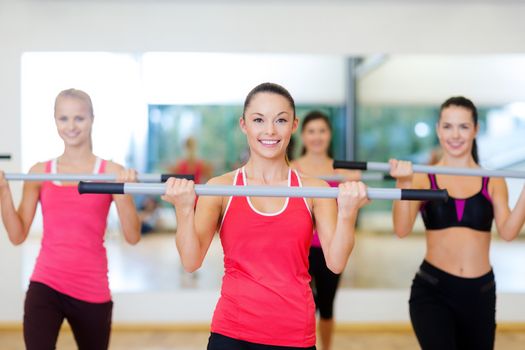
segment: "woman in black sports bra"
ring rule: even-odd
[[[404,237],[411,232],[418,212],[421,212],[426,229],[427,250],[425,258],[413,281],[409,303],[411,321],[420,345],[425,350],[493,349],[496,328],[495,317],[496,295],[494,277],[489,259],[490,235],[493,219],[500,237],[509,241],[517,236],[525,221],[525,189],[521,193],[515,208],[511,211],[508,205],[508,195],[505,179],[429,174],[413,174],[411,162],[391,160],[391,175],[396,178],[398,188],[433,189],[447,189],[451,199],[447,202],[421,202],[395,201],[393,209],[394,230],[399,237]],[[463,97],[452,97],[442,104],[436,131],[444,154],[436,166],[479,168],[475,138],[478,131],[478,120],[476,107],[471,101]]]

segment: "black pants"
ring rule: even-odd
[[[282,346],[278,346],[259,344],[253,343],[232,338],[216,333],[211,333],[208,344],[207,350],[316,350],[315,346],[306,348],[292,347]]]
[[[334,301],[340,278],[340,275],[334,273],[328,269],[322,249],[317,247],[311,247],[309,255],[309,272],[312,278],[312,288],[316,305],[322,319],[328,320],[333,318],[333,311]]]
[[[36,282],[31,282],[26,295],[24,310],[24,339],[27,350],[51,350],[55,348],[59,332],[64,319],[66,319],[70,325],[79,350],[104,350],[108,348],[110,335],[113,301],[102,303],[90,303],[76,299],[56,291],[44,284]]]
[[[413,327],[422,349],[427,350],[493,350],[496,331],[495,313],[496,297],[494,275],[492,271],[478,278],[462,278],[447,273],[424,261],[414,279],[412,284],[410,300],[410,315]]]

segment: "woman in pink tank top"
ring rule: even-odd
[[[208,350],[267,349],[315,349],[315,308],[308,271],[308,253],[312,238],[313,222],[315,221],[328,266],[333,272],[340,273],[346,264],[354,243],[354,228],[358,209],[368,201],[364,184],[355,182],[341,184],[338,202],[332,199],[219,197],[201,197],[194,208],[196,198],[193,181],[169,179],[164,199],[175,205],[178,225],[176,243],[184,268],[191,273],[200,267],[215,233],[219,232],[224,252],[224,273],[221,295],[214,312]],[[314,178],[303,178],[290,168],[285,155],[289,141],[298,124],[293,99],[287,90],[277,84],[264,83],[252,89],[245,101],[243,114],[239,122],[250,149],[250,158],[242,169],[211,179],[208,184],[245,186],[250,185],[298,186],[328,186],[327,182]]]
[[[108,281],[107,258],[104,243],[104,237],[108,212],[111,201],[115,200],[125,239],[133,245],[140,240],[140,225],[132,197],[124,195],[79,195],[76,184],[71,183],[35,182],[24,182],[22,198],[18,210],[14,206],[8,183],[0,171],[0,205],[3,222],[11,242],[16,245],[22,244],[27,237],[39,200],[42,208],[44,228],[41,248],[26,296],[24,310],[24,336],[26,349],[54,349],[61,325],[64,319],[68,320],[78,345],[79,349],[108,349],[111,322],[112,304]],[[93,120],[93,109],[90,97],[83,91],[71,89],[60,92],[55,101],[55,121],[59,135],[65,144],[62,156],[48,162],[38,163],[31,168],[30,173],[117,173],[119,182],[136,181],[136,173],[112,162],[101,160],[93,154],[91,135]]]
[[[301,157],[291,163],[291,166],[302,174],[313,177],[335,175],[342,175],[348,180],[360,180],[360,171],[351,171],[339,169],[334,170],[331,149],[332,128],[328,117],[320,111],[312,111],[306,115],[302,121],[301,130],[301,138],[303,146]],[[321,350],[331,350],[332,338],[334,325],[333,310],[334,301],[341,274],[334,273],[327,267],[318,233],[314,230],[309,255],[309,270],[312,280],[312,287],[314,294],[316,307],[319,311],[320,318],[318,327],[320,336]],[[338,187],[339,181],[327,181],[331,187]]]
[[[185,147],[186,153],[185,158],[181,159],[172,166],[167,169],[169,173],[194,175],[194,182],[199,185],[202,182],[206,182],[211,176],[213,172],[213,168],[209,163],[204,160],[197,157],[197,141],[194,137],[189,137],[185,143]]]

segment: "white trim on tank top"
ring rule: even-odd
[[[297,170],[294,169],[293,171],[294,171],[297,177],[298,181],[299,187],[303,187],[301,179]],[[313,215],[305,197],[303,197],[303,200],[307,209],[310,214],[310,215],[312,219]]]
[[[99,174],[101,169],[102,159],[98,157],[96,157],[95,166],[94,164],[93,174]],[[52,158],[51,165],[50,174],[57,174],[57,162],[58,158],[54,158],[53,160]],[[59,181],[53,181],[53,185],[54,184],[58,186],[62,186],[62,183]]]
[[[220,233],[225,219],[227,213],[231,203],[233,196],[230,196],[228,200],[227,205],[222,218],[221,221],[218,232]],[[233,186],[235,186],[237,181],[238,176],[240,169],[237,169],[235,175],[234,174]]]
[[[245,197],[250,208],[256,213],[263,216],[276,216],[282,214],[287,208],[289,201],[289,197],[287,197],[283,206],[279,211],[272,213],[268,213],[262,212],[258,210],[253,206],[251,202],[250,197]],[[243,166],[241,170],[242,171],[243,181],[243,186],[247,186],[248,185],[245,172],[245,168]],[[290,187],[291,185],[291,168],[289,168],[288,173],[288,185],[286,186]]]

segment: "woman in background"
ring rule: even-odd
[[[140,240],[140,225],[132,197],[128,195],[79,195],[76,183],[34,182],[25,182],[19,208],[15,208],[8,182],[0,170],[0,205],[2,220],[10,240],[16,246],[26,241],[39,201],[42,209],[44,230],[41,247],[26,295],[24,310],[24,338],[27,350],[54,349],[63,320],[67,319],[79,348],[83,350],[107,349],[109,344],[113,304],[109,289],[107,259],[104,240],[109,205],[115,200],[125,240],[132,245]],[[86,173],[116,173],[120,182],[136,182],[136,172],[97,157],[92,150],[92,127],[94,120],[93,107],[89,95],[80,90],[70,89],[59,93],[55,101],[54,117],[58,133],[64,143],[64,152],[58,158],[34,165],[30,170],[30,174],[47,173],[81,174]]]
[[[213,173],[213,169],[211,165],[207,162],[197,157],[197,142],[195,138],[189,137],[185,143],[185,149],[186,157],[182,159],[177,162],[172,166],[167,169],[169,173],[190,175],[194,175],[194,183],[199,184],[208,181],[211,177]]]
[[[450,196],[448,202],[430,201],[426,202],[408,201],[395,201],[393,209],[394,230],[399,237],[405,237],[411,232],[418,212],[421,212],[426,229],[427,251],[423,262],[413,281],[409,303],[411,320],[420,345],[425,350],[457,349],[486,350],[493,349],[495,336],[496,287],[489,257],[492,224],[495,220],[497,230],[501,238],[508,241],[516,238],[525,221],[525,186],[514,209],[509,210],[507,187],[504,179],[498,178],[458,176],[454,175],[414,174],[410,162],[391,160],[391,176],[397,179],[397,187],[403,189],[446,189]],[[479,168],[476,143],[476,136],[479,130],[477,109],[471,101],[463,97],[451,97],[441,105],[439,120],[436,126],[440,145],[443,153],[436,166]]]
[[[292,167],[298,170],[301,174],[313,177],[338,175],[347,180],[360,180],[360,171],[351,171],[333,168],[333,161],[330,150],[332,135],[332,128],[328,116],[318,111],[313,111],[306,115],[302,122],[301,133],[301,138],[303,146],[301,157],[291,163]],[[309,272],[311,276],[315,302],[320,315],[318,327],[321,343],[321,350],[331,350],[334,325],[334,301],[340,278],[340,274],[333,273],[327,266],[318,233],[315,229],[309,254]],[[327,181],[331,187],[338,187],[341,181]]]

